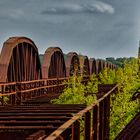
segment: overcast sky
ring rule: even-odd
[[[0,46],[2,47],[4,41],[8,39],[11,36],[25,36],[30,38],[34,41],[38,48],[40,53],[44,53],[46,49],[50,46],[58,46],[62,49],[65,54],[71,51],[75,51],[84,55],[91,57],[99,58],[114,57],[127,57],[132,56],[136,57],[138,52],[138,44],[140,37],[140,15],[140,0],[0,0]]]

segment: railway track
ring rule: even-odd
[[[46,136],[48,136],[48,135],[59,127],[68,120],[72,118],[73,114],[74,114],[78,112],[86,107],[85,105],[78,105],[80,104],[74,105],[56,105],[48,104],[38,105],[33,105],[29,104],[31,105],[22,105],[8,106],[0,107],[0,138],[6,140],[24,140],[32,134],[42,130],[44,130]],[[68,132],[66,132],[64,136],[65,138],[69,136],[68,133],[70,133],[71,129],[72,128],[69,128]]]

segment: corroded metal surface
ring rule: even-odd
[[[0,58],[0,71],[1,69],[0,76],[0,81],[3,82],[26,81],[40,79],[42,78],[40,61],[39,60],[38,50],[36,46],[32,40],[28,38],[24,37],[11,37],[4,43]],[[89,65],[89,61],[87,56],[85,56],[79,55],[79,58],[75,52],[72,52],[67,55],[66,65],[65,67],[64,55],[61,49],[57,47],[51,47],[46,50],[46,51],[44,55],[42,67],[43,78],[57,78],[69,76],[73,75],[71,73],[78,70],[80,66],[80,71],[81,75],[90,75],[91,71],[91,70],[96,69],[96,73],[97,74],[102,71],[106,64],[105,65],[106,62],[102,60],[90,60],[90,67]],[[114,69],[117,67],[116,66],[110,63],[110,69]],[[95,69],[95,65],[92,65],[93,62],[97,64],[96,68]]]
[[[109,106],[108,102],[110,99],[110,95],[117,87],[118,86],[114,86],[111,90],[97,101],[97,102],[92,105],[87,107],[84,105],[56,105],[46,104],[40,105],[42,104],[34,105],[29,103],[28,105],[4,106],[0,106],[0,136],[2,139],[6,139],[11,138],[9,139],[15,140],[15,134],[17,139],[25,140],[23,139],[29,140],[33,140],[42,138],[45,140],[52,140],[57,138],[62,139],[68,140],[71,139],[71,135],[73,140],[81,139],[80,138],[80,124],[79,120],[82,116],[84,123],[84,136],[85,140],[88,140],[92,138],[99,138],[101,139],[105,137],[108,139],[108,130]],[[94,117],[91,117],[91,111],[93,112]],[[106,91],[108,91],[108,88],[106,88]],[[25,83],[27,82],[23,82],[23,84]],[[90,124],[92,123],[93,125]]]
[[[22,37],[13,37],[11,38],[10,38],[4,43],[0,57],[0,82],[9,82],[26,81],[38,79],[42,78],[41,73],[41,67],[37,48],[33,41],[28,38]]]
[[[79,55],[80,68],[80,72],[82,76],[90,75],[90,70],[89,61],[87,56]]]
[[[93,73],[97,74],[97,69],[98,71],[97,66],[97,62],[94,58],[90,58],[89,62],[90,64],[90,74],[94,74]]]
[[[112,63],[109,63],[109,69],[112,69]]]
[[[56,78],[52,79],[44,79],[28,81],[21,82],[5,83],[0,83],[0,102],[3,106],[4,104],[3,96],[8,96],[9,98],[9,102],[8,100],[7,104],[15,105],[13,104],[21,104],[26,101],[28,100],[32,100],[36,98],[42,97],[43,96],[47,96],[49,94],[56,94],[62,93],[63,90],[66,86],[67,85],[63,82],[68,80],[68,78]],[[50,98],[49,96],[48,98]],[[53,95],[52,96],[53,98]]]
[[[140,111],[125,127],[115,139],[116,140],[140,140]]]
[[[103,69],[107,67],[107,62],[104,60],[102,60],[103,65]]]
[[[68,53],[66,57],[67,57],[66,60],[66,71],[67,69],[66,73],[67,77],[72,76],[75,72],[77,74],[78,73],[80,69],[79,58],[77,54],[78,53],[73,52],[69,52],[71,53]]]
[[[103,60],[97,59],[98,71],[98,75],[102,70],[103,72]]]
[[[52,47],[48,48],[45,52],[43,60],[42,68],[42,72],[43,78],[55,78],[66,77],[66,70],[64,58],[63,53],[61,49],[57,47]]]
[[[15,140],[38,140],[39,138],[48,136],[48,135],[59,127],[68,120],[73,117],[73,115],[86,107],[87,106],[78,104],[72,105],[56,105],[47,104],[43,105],[28,105],[14,106],[0,107],[0,138],[3,140],[8,140],[6,139]],[[70,140],[71,127],[70,126],[66,132],[61,135],[61,138],[65,138],[66,140]]]
[[[109,70],[110,68],[110,62],[106,62],[106,66]]]
[[[111,93],[117,92],[117,85],[100,85],[99,91],[101,95],[100,99],[96,101],[97,102],[92,105],[85,108],[84,104],[79,106],[77,105],[44,105],[46,104],[41,105],[40,102],[34,105],[29,103],[25,106],[26,105],[10,106],[0,106],[0,137],[3,139],[11,139],[15,140],[15,135],[18,140],[19,138],[22,140],[33,140],[41,138],[45,140],[52,140],[57,138],[66,140],[71,139],[70,137],[71,135],[73,140],[78,139],[80,140],[80,123],[79,119],[82,117],[84,124],[84,139],[88,140],[92,138],[95,139],[102,139],[104,138],[109,139],[109,121],[110,101],[110,97]],[[129,140],[139,139],[139,117],[136,117],[120,134],[116,139],[125,139],[132,138]],[[43,85],[43,87],[38,87],[39,86],[36,82],[40,81],[42,83],[43,80],[38,80],[30,82],[20,82],[24,85],[20,85],[21,89],[20,90],[23,95],[27,91],[26,95],[30,97],[35,93],[33,87],[34,88],[40,92],[42,88],[52,88],[56,85],[58,86],[55,79],[51,79],[50,86]],[[6,91],[7,95],[11,91],[13,95],[16,90],[20,88],[12,88],[17,83],[13,82],[15,83],[1,84],[5,87],[0,89],[7,89]],[[93,112],[94,118],[91,117],[91,110]],[[34,92],[29,95],[29,91],[33,91]],[[127,133],[128,129],[130,133]],[[24,99],[24,96],[21,98]],[[106,94],[104,93],[109,92]],[[51,81],[54,80],[54,82]]]
[[[106,60],[97,59],[97,60],[93,58],[90,58],[89,62],[90,64],[90,74],[95,73],[97,75],[105,69],[105,68],[115,70],[113,69],[117,69],[117,66],[109,62],[104,61]]]

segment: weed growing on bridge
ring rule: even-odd
[[[63,94],[60,95],[58,99],[56,99],[52,100],[53,103],[58,104],[76,104],[80,103],[83,104],[85,103],[84,96],[85,86],[81,83],[82,79],[79,75],[76,79],[76,80],[75,82],[75,78],[76,77],[72,76],[67,83],[67,86],[64,90]]]
[[[115,81],[118,83],[120,83],[119,87],[119,91],[118,94],[112,94],[111,101],[111,106],[110,125],[110,139],[112,140],[116,139],[115,138],[122,130],[134,117],[140,110],[140,105],[138,99],[134,101],[132,101],[132,97],[135,92],[140,88],[140,80],[138,74],[138,66],[136,62],[134,61],[133,60],[130,64],[126,63],[123,69],[121,68],[119,68],[116,72]]]
[[[91,78],[87,84],[87,87],[82,81],[82,77],[80,76],[76,76],[75,78],[74,74],[69,80],[67,83],[67,87],[65,88],[63,92],[59,97],[60,98],[56,99],[52,100],[52,103],[59,104],[86,104],[88,105],[92,103],[96,100],[96,98],[95,94],[88,94],[91,93],[95,93],[97,92],[98,82],[96,75],[94,74]]]
[[[115,70],[111,70],[111,69],[104,68],[104,70],[99,74],[100,84],[112,84],[116,83],[116,75]]]

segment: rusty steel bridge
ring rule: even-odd
[[[71,52],[66,55],[63,54],[62,50],[58,47],[51,47],[46,50],[42,58],[40,58],[37,47],[34,42],[30,39],[25,37],[10,37],[4,44],[1,52],[0,59],[0,106],[0,139],[5,140],[68,140],[72,138],[72,140],[80,140],[80,130],[81,118],[84,123],[84,130],[83,135],[85,140],[109,140],[109,134],[110,95],[117,92],[118,85],[99,85],[99,94],[98,99],[93,105],[89,106],[81,104],[71,104],[64,105],[60,104],[56,105],[50,104],[50,100],[59,96],[67,85],[63,82],[68,80],[72,74],[81,74],[83,78],[83,82],[86,84],[89,79],[91,74],[95,73],[97,76],[106,67],[109,69],[117,69],[116,65],[112,64],[100,59],[88,58],[87,56],[79,55],[75,52]],[[139,133],[140,131],[137,126],[136,128],[138,132],[131,134],[131,139],[130,138],[130,134],[124,136],[132,140],[134,138],[138,140],[140,137]],[[118,136],[117,140],[124,138],[123,132]],[[140,117],[139,118],[139,114],[134,121],[140,124],[138,121]],[[9,98],[8,102],[5,105],[5,97]]]

